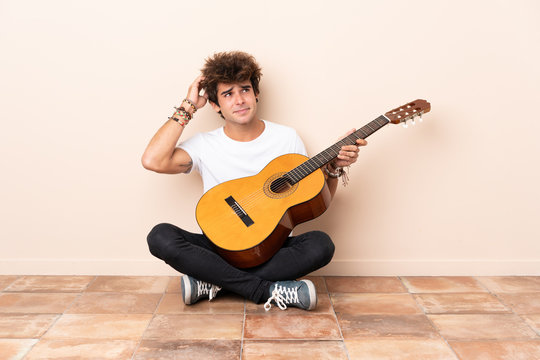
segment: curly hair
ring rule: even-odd
[[[225,83],[229,84],[243,82],[243,81],[250,80],[255,95],[259,93],[259,82],[262,75],[260,67],[253,56],[244,52],[238,51],[232,51],[228,52],[222,52],[216,53],[212,56],[207,58],[204,66],[201,70],[205,79],[201,82],[201,86],[208,95],[209,100],[218,105],[217,92],[218,83]]]

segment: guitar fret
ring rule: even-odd
[[[285,175],[294,184],[298,182],[307,176],[331,161],[337,157],[342,146],[355,144],[357,139],[364,139],[366,138],[390,122],[383,114],[381,116],[372,121],[338,142],[306,161],[302,164],[291,170]]]

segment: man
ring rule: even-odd
[[[260,119],[257,113],[261,69],[252,56],[242,52],[225,52],[216,54],[207,59],[201,75],[190,85],[186,98],[174,114],[156,133],[145,150],[142,160],[144,168],[160,173],[189,173],[194,169],[201,173],[205,191],[225,181],[257,174],[265,165],[278,156],[289,153],[307,154],[304,145],[292,128]],[[265,309],[269,309],[273,300],[283,311],[288,305],[308,310],[314,309],[317,301],[315,287],[310,280],[296,280],[329,263],[334,253],[334,245],[327,234],[316,231],[289,237],[281,248],[270,260],[254,268],[239,269],[229,264],[217,254],[213,245],[204,235],[191,233],[171,224],[159,224],[154,227],[147,238],[151,253],[182,273],[182,296],[185,304],[192,304],[203,298],[213,299],[221,288],[239,294],[256,303],[266,302]],[[200,133],[177,145],[183,131],[197,111],[208,103],[224,120],[224,126],[207,133]],[[330,193],[335,193],[339,176],[343,174],[342,168],[356,162],[359,146],[368,144],[363,140],[358,140],[357,145],[343,146],[338,157],[324,168]]]

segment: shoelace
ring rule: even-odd
[[[197,296],[200,297],[201,295],[205,295],[208,294],[209,296],[209,301],[216,297],[217,293],[221,290],[221,287],[201,281],[197,281],[197,289],[198,293]]]
[[[299,302],[298,295],[298,287],[285,287],[279,286],[276,284],[271,296],[264,305],[265,311],[269,311],[271,307],[271,301],[273,300],[281,310],[286,310],[287,308],[286,304],[297,303]]]

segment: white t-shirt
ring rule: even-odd
[[[284,154],[295,153],[307,155],[304,144],[293,128],[263,120],[265,125],[264,131],[254,140],[247,142],[236,141],[228,137],[224,132],[223,127],[204,133],[199,133],[178,145],[189,154],[193,162],[193,168],[201,174],[205,192],[216,185],[226,181],[257,174],[273,159]]]

